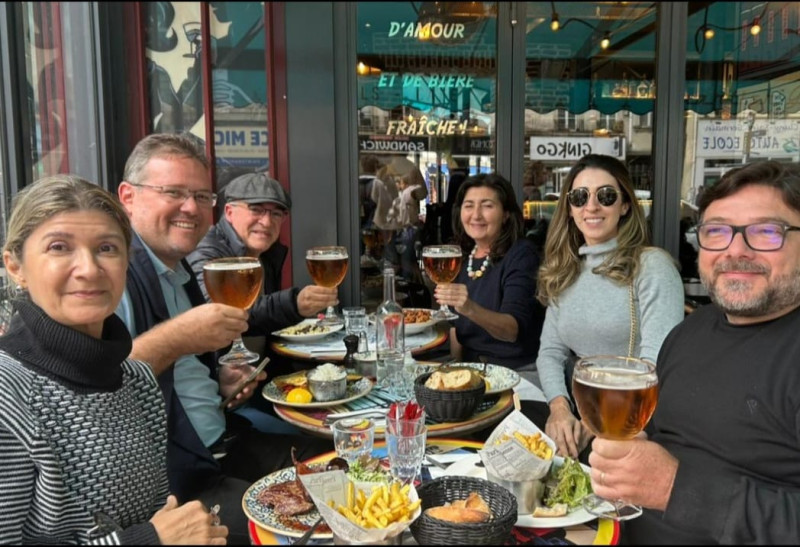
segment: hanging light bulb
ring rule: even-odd
[[[754,36],[758,35],[761,31],[760,21],[760,17],[756,16],[750,29],[750,33]]]
[[[559,18],[558,14],[554,12],[551,19],[550,27],[553,32],[557,32],[559,30],[560,26]]]
[[[715,32],[712,28],[708,27],[706,27],[704,33],[704,37],[709,40],[715,37]]]
[[[603,38],[600,43],[601,48],[604,50],[608,48],[610,44],[610,35],[608,31],[606,31]]]

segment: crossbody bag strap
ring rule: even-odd
[[[637,329],[637,316],[634,301],[634,287],[633,280],[629,286],[629,301],[630,323],[629,343],[628,350],[628,357],[633,357],[633,353]]]

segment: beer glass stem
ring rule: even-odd
[[[259,360],[259,355],[247,349],[240,336],[234,341],[230,350],[227,354],[220,358],[219,363],[223,365],[244,364],[254,363]]]
[[[319,322],[319,324],[326,325],[336,325],[343,324],[343,320],[336,312],[334,306],[328,306],[325,313],[323,317]]]

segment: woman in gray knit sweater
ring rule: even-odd
[[[162,393],[148,364],[128,359],[132,344],[127,328],[114,313],[124,289],[132,233],[127,215],[110,193],[74,175],[55,175],[31,185],[16,196],[2,256],[9,276],[24,294],[16,300],[8,331],[0,339],[0,514],[0,544],[226,544],[227,529],[196,500],[179,506],[174,496],[167,497],[166,454],[166,418]]]
[[[655,362],[663,340],[669,332],[684,316],[682,281],[672,258],[663,250],[648,246],[648,229],[643,211],[635,196],[630,176],[624,164],[613,157],[593,154],[584,157],[572,168],[562,188],[557,207],[547,234],[544,262],[538,273],[537,298],[547,309],[536,363],[542,388],[551,410],[544,431],[556,442],[560,454],[575,457],[591,440],[591,434],[575,415],[567,386],[570,380],[566,365],[577,357],[602,354],[631,355]]]

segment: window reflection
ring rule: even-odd
[[[495,165],[495,113],[497,50],[497,5],[493,2],[358,2],[358,38],[357,63],[359,152],[360,156],[359,199],[361,239],[361,302],[367,306],[376,306],[382,295],[381,267],[392,264],[398,274],[398,297],[405,306],[431,307],[431,287],[419,266],[422,245],[447,241],[451,234],[449,210],[457,183],[465,174],[492,171]]]
[[[573,164],[581,157],[589,153],[607,154],[619,158],[627,165],[640,200],[648,217],[651,209],[653,112],[656,95],[655,68],[655,33],[656,5],[651,2],[599,3],[593,2],[528,2],[527,6],[525,98],[525,166],[523,178],[524,213],[528,235],[542,252],[547,231],[563,181]]]
[[[800,161],[800,69],[797,64],[796,53],[800,43],[800,4],[796,2],[690,2],[687,41],[686,89],[684,95],[686,143],[685,148],[684,174],[681,185],[680,260],[685,278],[697,278],[696,258],[698,249],[694,227],[698,220],[697,201],[706,188],[714,184],[729,170],[749,162],[769,159],[781,161]],[[761,31],[752,32],[757,25]]]

